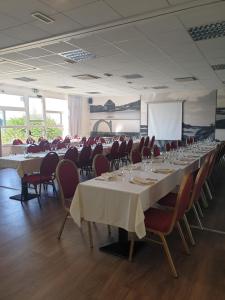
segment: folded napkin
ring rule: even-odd
[[[100,176],[95,178],[95,180],[106,181],[115,180],[117,176],[116,174],[110,173],[104,173]]]
[[[181,161],[174,161],[173,164],[176,165],[186,165],[190,162],[183,160]]]
[[[157,179],[147,178],[138,177],[134,177],[134,179],[133,177],[131,181],[130,179],[130,183],[133,183],[143,185],[150,185],[154,184],[158,181]]]
[[[157,173],[165,174],[169,174],[175,171],[173,170],[175,169],[155,169],[153,170],[152,171],[152,172]]]

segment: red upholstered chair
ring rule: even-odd
[[[97,144],[92,152],[90,157],[89,164],[90,170],[92,170],[92,166],[94,157],[99,154],[102,154],[103,152],[103,147],[101,143]]]
[[[178,140],[178,147],[183,147],[184,146],[182,141],[180,140]]]
[[[81,142],[81,144],[83,144],[87,142],[87,138],[86,137],[82,137]]]
[[[82,175],[85,170],[86,172],[86,176],[89,172],[90,174],[90,160],[92,149],[91,151],[91,146],[84,146],[81,151],[79,156],[78,163],[78,167],[81,169],[80,172]]]
[[[119,143],[118,141],[114,141],[111,148],[110,153],[109,152],[106,156],[107,158],[111,163],[111,168],[112,170],[115,165],[115,169],[117,167],[118,163],[118,157]]]
[[[131,151],[131,162],[134,164],[138,163],[142,161],[141,155],[138,150],[135,150]]]
[[[47,140],[43,138],[41,141],[40,139],[39,146],[42,152],[43,151],[50,150],[50,144]]]
[[[24,143],[19,139],[14,139],[12,144],[15,145],[20,145]]]
[[[126,154],[126,141],[124,141],[126,140],[122,141],[120,145],[119,144],[118,155],[119,161],[123,163],[121,164],[126,163],[127,163]]]
[[[172,141],[171,144],[171,149],[176,150],[178,148],[178,144],[177,141]]]
[[[149,147],[151,148],[149,149],[153,149],[155,141],[155,136],[152,136]]]
[[[142,152],[142,158],[150,158],[151,156],[151,151],[149,147],[145,146],[144,145]]]
[[[77,165],[78,161],[78,155],[79,157],[78,149],[75,147],[70,147],[66,152],[64,156],[64,159],[70,160]]]
[[[147,136],[144,143],[144,146],[147,147],[149,146],[149,142],[150,140],[149,136]]]
[[[161,240],[161,244],[163,247],[169,263],[171,271],[174,277],[178,277],[178,275],[171,256],[165,237],[171,233],[175,227],[177,228],[179,233],[186,253],[189,254],[189,249],[185,239],[179,222],[183,217],[186,209],[190,200],[191,193],[193,182],[193,177],[191,173],[183,178],[176,200],[175,206],[173,210],[165,209],[164,210],[156,208],[152,208],[148,209],[145,213],[145,224],[147,233],[152,233],[159,236]]]
[[[129,160],[130,155],[133,145],[133,140],[130,138],[127,144],[126,148],[126,152],[127,160]]]
[[[71,138],[70,136],[66,136],[63,141],[65,144],[70,144]]]
[[[106,142],[106,140],[102,137],[100,137],[100,142],[103,144],[107,143]]]
[[[76,190],[77,186],[79,183],[79,173],[77,168],[75,164],[69,159],[64,159],[59,162],[59,163],[56,170],[56,178],[58,183],[60,195],[60,198],[62,202],[63,207],[66,213],[65,217],[59,231],[58,236],[57,238],[60,239],[64,228],[64,226],[67,220],[70,215],[70,208],[71,202]]]
[[[156,145],[154,145],[153,152],[154,157],[160,156],[160,148]]]
[[[125,140],[125,136],[123,135],[119,137],[119,141],[123,142]]]
[[[30,153],[37,153],[42,151],[42,149],[39,145],[33,144],[29,145],[27,148],[27,152]]]
[[[165,145],[165,149],[168,153],[170,151],[171,147],[170,143],[166,143]]]
[[[34,186],[37,197],[40,206],[41,190],[41,186],[44,185],[44,186],[49,185],[49,184],[53,186],[53,190],[56,195],[56,190],[54,182],[55,176],[55,172],[57,165],[59,161],[59,158],[56,152],[49,152],[43,159],[40,167],[40,171],[38,174],[26,175],[23,177],[23,181],[28,184],[30,184]],[[39,193],[38,195],[37,188],[38,184],[40,186],[39,189]]]
[[[101,154],[97,154],[94,158],[92,167],[94,171],[96,177],[101,176],[102,173],[105,173],[110,171],[110,164],[108,160],[105,156]]]
[[[145,139],[143,136],[140,141],[138,149],[141,154],[142,152],[143,147],[144,145]]]
[[[58,150],[63,149],[67,148],[66,147],[66,146],[65,142],[59,141],[57,144],[57,148]]]

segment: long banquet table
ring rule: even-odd
[[[163,162],[159,159],[155,159],[150,167],[147,171],[143,163],[130,167],[130,170],[125,170],[121,177],[121,171],[116,171],[115,176],[109,180],[100,177],[79,184],[77,188],[71,204],[70,211],[72,217],[77,225],[81,226],[81,218],[87,221],[111,225],[136,234],[139,238],[143,238],[146,234],[144,222],[144,211],[151,207],[161,198],[173,190],[180,182],[184,174],[186,174],[198,169],[202,162],[205,155],[214,149],[216,145],[212,145],[203,148],[194,154],[190,151],[185,152],[186,162],[182,161],[176,161],[172,164]],[[131,177],[148,178],[158,180],[151,184],[147,185],[130,183]],[[165,174],[156,171],[160,169],[167,169],[172,172]]]

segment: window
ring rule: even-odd
[[[0,125],[2,128],[2,142],[10,145],[14,139],[18,138],[25,142],[30,132],[37,142],[39,137],[44,136],[50,140],[51,140],[58,136],[68,135],[68,102],[64,100],[52,98],[44,98],[32,97],[26,98],[21,96],[4,94],[0,94]]]

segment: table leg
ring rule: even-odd
[[[32,194],[28,192],[28,187],[27,182],[26,184],[23,180],[23,178],[21,178],[21,194],[18,194],[10,197],[10,199],[21,201],[25,202],[32,199],[37,198],[37,195],[36,194]]]
[[[130,242],[128,239],[128,232],[125,230],[121,228],[118,228],[118,241],[101,247],[98,249],[109,254],[129,259]],[[134,246],[133,255],[137,254],[141,248],[145,245],[145,242],[141,241],[135,241]]]

